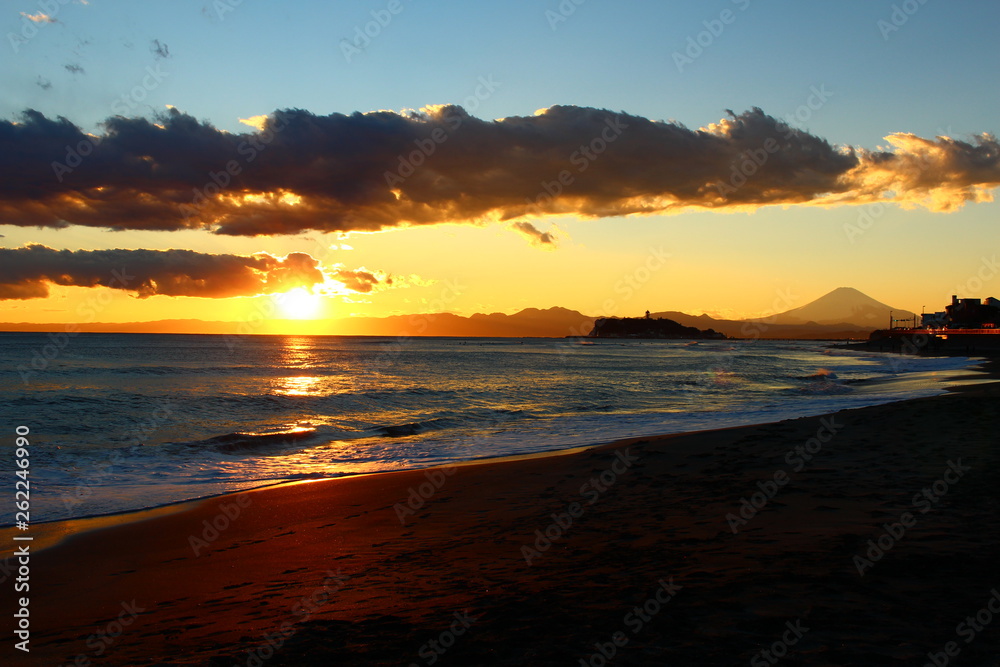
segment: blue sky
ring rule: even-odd
[[[559,103],[602,108],[699,127],[754,107],[835,143],[875,149],[893,132],[962,137],[998,130],[1000,48],[995,44],[1000,4],[983,2],[849,0],[835,3],[747,0],[684,2],[573,0],[483,2],[388,0],[337,2],[196,1],[50,0],[52,22],[29,22],[21,16],[45,13],[46,2],[6,2],[0,25],[6,38],[0,48],[0,118],[15,119],[26,107],[68,119],[90,132],[127,102],[133,115],[151,116],[172,105],[225,131],[248,131],[237,119],[293,107],[316,113],[414,109],[441,103],[467,104],[483,81],[496,82],[495,90],[474,100],[472,115],[486,119],[528,114]],[[749,314],[763,310],[781,285],[793,281],[810,298],[847,283],[895,306],[919,309],[974,273],[984,251],[997,247],[996,204],[983,202],[947,214],[891,206],[863,236],[851,239],[844,229],[859,220],[860,208],[765,208],[751,214],[687,213],[620,220],[552,220],[568,239],[559,252],[598,247],[627,255],[664,241],[674,247],[678,265],[751,283],[733,292],[722,286],[664,296],[663,308]],[[180,238],[192,249],[219,251],[219,239],[205,234],[116,233],[90,229],[43,230],[3,227],[9,247],[31,240],[55,247],[174,247]],[[398,263],[385,269],[428,276],[434,265],[396,256],[390,243],[373,237],[356,241],[357,258],[370,266],[390,256]],[[560,305],[595,310],[586,297],[562,304],[563,292],[537,293],[530,304],[520,285],[518,299],[470,298],[458,310]],[[359,53],[343,45],[367,26],[374,35]],[[262,244],[252,239],[227,239],[230,252],[251,252]],[[887,267],[936,266],[939,276],[902,274]],[[295,239],[275,238],[266,245],[284,253],[301,248]],[[155,86],[141,87],[151,71],[159,72]],[[155,39],[169,50],[169,58],[154,53]],[[976,239],[973,245],[952,243],[957,238]],[[392,19],[375,29],[376,16]],[[22,41],[10,34],[33,34]]]
[[[111,114],[111,103],[140,83],[146,67],[157,63],[149,49],[154,38],[169,47],[170,58],[158,61],[167,78],[136,110],[149,112],[168,103],[226,129],[237,130],[236,117],[294,107],[321,113],[416,108],[435,103],[459,103],[473,93],[478,77],[492,75],[503,87],[474,113],[485,118],[527,114],[557,103],[622,110],[656,119],[675,119],[694,127],[718,120],[727,108],[740,112],[756,105],[777,117],[792,113],[807,100],[811,86],[824,86],[833,93],[825,113],[815,113],[803,125],[834,142],[872,146],[890,131],[971,133],[991,129],[1000,98],[996,75],[1000,52],[993,42],[1000,6],[987,2],[927,2],[885,39],[877,22],[892,20],[894,2],[817,3],[748,1],[684,2],[583,2],[562,21],[553,22],[547,12],[560,13],[560,2],[477,2],[400,0],[401,11],[349,63],[340,44],[389,6],[389,1],[279,3],[247,0],[228,10],[227,1],[129,2],[122,0],[90,0],[87,5],[54,1],[56,23],[38,25],[38,34],[14,52],[4,49],[2,116],[8,119],[26,107],[91,125]],[[672,54],[684,51],[727,10],[733,19],[702,48],[702,53],[679,72]],[[9,10],[3,24],[4,32],[20,33],[21,16]],[[41,11],[37,3],[11,3],[28,15]],[[53,84],[47,91],[36,86],[38,76]],[[67,73],[66,64],[80,65],[85,73]]]

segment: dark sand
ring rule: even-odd
[[[457,467],[403,526],[393,507],[428,479],[422,470],[269,488],[185,505],[174,513],[79,534],[32,557],[30,655],[15,651],[9,631],[13,609],[10,578],[3,585],[4,640],[0,664],[99,664],[132,665],[162,664],[259,665],[250,648],[269,665],[428,665],[561,665],[604,664],[596,642],[609,651],[618,632],[613,665],[694,665],[773,664],[757,653],[786,638],[795,642],[775,647],[785,665],[921,665],[952,641],[960,652],[949,664],[1000,665],[1000,613],[968,641],[957,625],[983,609],[1000,583],[1000,385],[983,385],[943,396],[833,414],[834,435],[798,473],[785,454],[807,443],[831,417],[625,442],[565,455]],[[780,469],[791,479],[736,535],[725,519]],[[853,560],[908,510],[916,520],[861,577]],[[521,550],[576,501],[584,511],[528,566]],[[189,538],[238,501],[247,505],[196,558]],[[913,498],[959,461],[969,469],[921,513]],[[614,466],[622,473],[600,494],[582,484]],[[618,454],[626,451],[636,460],[626,470]],[[660,582],[680,587],[670,600]],[[105,643],[101,629],[117,636]]]

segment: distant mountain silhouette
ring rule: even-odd
[[[596,318],[584,315],[577,311],[559,307],[546,309],[528,308],[510,315],[502,313],[479,313],[464,317],[448,313],[405,315],[380,318],[353,318],[331,321],[330,325],[331,333],[350,335],[455,336],[482,337],[563,337],[575,335],[586,335],[592,328]]]
[[[913,317],[910,311],[893,308],[875,300],[856,289],[843,287],[835,290],[803,306],[765,318],[755,318],[744,320],[720,320],[706,315],[694,316],[674,311],[658,312],[652,316],[672,319],[684,325],[704,329],[711,328],[730,337],[745,338],[834,339],[865,338],[873,330],[887,327],[891,310],[894,320]]]
[[[265,334],[280,331],[308,335],[357,335],[414,337],[419,336],[506,337],[548,337],[585,336],[593,328],[595,317],[583,315],[577,311],[559,307],[546,309],[529,308],[510,315],[502,313],[476,314],[466,317],[448,313],[398,315],[385,317],[360,317],[325,320],[276,320],[263,323],[258,320],[253,323],[209,321],[190,319],[178,319],[143,322],[111,323],[88,323],[69,326],[63,323],[38,324],[30,323],[0,323],[0,331],[61,332],[182,333],[236,334],[243,333]]]
[[[326,320],[282,320],[253,323],[188,320],[164,320],[147,322],[79,324],[70,329],[65,324],[0,323],[0,331],[180,333],[215,333],[219,334],[292,332],[302,335],[326,334],[331,335],[505,337],[545,337],[588,336],[598,318],[565,308],[554,307],[549,309],[528,308],[513,314],[495,313],[479,313],[466,317],[448,313],[398,315],[386,317],[363,317]],[[716,319],[706,315],[695,316],[673,311],[652,313],[651,317],[672,320],[683,326],[719,332],[733,338],[772,338],[829,339],[866,338],[872,330],[887,327],[890,308],[852,288],[840,288],[804,306],[765,319],[735,320]],[[912,316],[909,311],[891,309],[896,320]]]
[[[912,318],[914,313],[884,304],[868,296],[856,289],[848,287],[840,287],[817,299],[803,306],[781,313],[770,319],[774,324],[782,324],[799,325],[812,323],[824,325],[835,325],[848,324],[873,329],[886,328],[889,324],[890,313],[894,319]]]
[[[652,314],[652,316],[671,319],[685,326],[690,326],[705,330],[712,329],[731,338],[796,339],[865,339],[875,327],[862,327],[850,324],[838,325],[803,324],[773,324],[765,320],[734,320],[716,319],[706,315],[695,316],[676,311],[666,311]]]

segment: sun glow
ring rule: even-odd
[[[285,293],[276,295],[276,303],[284,316],[291,319],[312,319],[316,317],[320,310],[322,296],[301,287],[297,287]]]

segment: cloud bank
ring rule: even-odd
[[[376,272],[338,268],[324,272],[317,260],[305,253],[292,253],[283,258],[264,253],[247,256],[200,253],[188,250],[130,250],[120,249],[85,251],[56,250],[42,245],[30,245],[15,249],[0,248],[0,299],[29,299],[47,297],[50,284],[83,287],[106,287],[127,291],[142,299],[156,295],[219,298],[277,293],[297,287],[311,287],[327,283],[329,278],[342,283],[348,291],[367,293],[379,286],[393,285],[393,279]]]
[[[277,111],[264,119],[252,118],[259,131],[233,135],[173,109],[158,119],[110,117],[100,137],[89,136],[65,118],[51,119],[29,109],[18,122],[0,122],[0,223],[27,226],[162,230],[203,229],[230,235],[294,234],[305,231],[371,231],[448,222],[481,223],[558,215],[601,217],[677,212],[688,209],[744,210],[769,205],[841,205],[882,201],[946,211],[991,197],[990,190],[1000,184],[1000,144],[987,133],[965,142],[945,137],[927,139],[904,133],[888,135],[888,147],[878,150],[834,146],[818,136],[789,127],[757,108],[699,129],[594,108],[555,106],[531,116],[486,121],[474,118],[457,106],[438,106],[407,113],[381,112],[318,116],[302,110]]]

